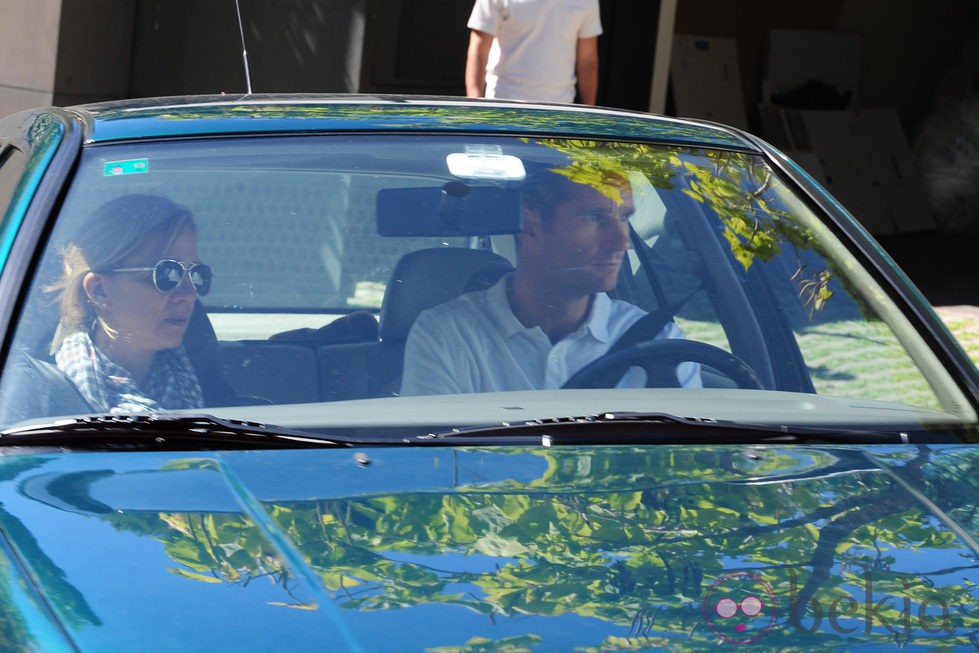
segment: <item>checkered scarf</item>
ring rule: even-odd
[[[143,413],[182,408],[199,408],[203,406],[202,392],[191,363],[182,347],[157,352],[142,389],[137,385],[128,371],[113,362],[95,346],[89,334],[79,330],[65,339],[55,354],[57,365],[73,382],[96,411],[114,414]]]

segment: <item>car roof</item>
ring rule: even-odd
[[[90,144],[139,139],[238,134],[335,131],[342,132],[416,131],[421,132],[472,132],[651,140],[680,145],[699,145],[740,150],[757,150],[751,139],[735,130],[708,122],[671,118],[642,113],[576,105],[554,105],[453,97],[339,95],[305,95],[193,96],[124,100],[71,107],[67,110],[81,119],[85,129],[84,140]]]

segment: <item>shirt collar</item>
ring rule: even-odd
[[[587,329],[596,340],[604,343],[610,341],[609,324],[612,302],[606,293],[601,292],[595,294],[591,303],[590,309],[583,326]]]
[[[514,273],[509,273],[486,291],[488,304],[498,330],[506,339],[518,333],[528,331],[514,314],[509,304],[507,289]]]
[[[486,291],[488,303],[499,331],[503,336],[508,338],[514,335],[528,330],[513,313],[508,300],[507,285],[512,278],[512,272]],[[594,295],[588,314],[583,324],[573,333],[580,334],[586,329],[597,340],[604,343],[610,341],[609,326],[609,318],[612,306],[612,302],[606,293],[601,292]]]

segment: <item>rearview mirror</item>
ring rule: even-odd
[[[377,231],[380,236],[475,236],[519,233],[522,227],[522,200],[519,188],[506,188],[498,186],[470,185],[457,181],[449,181],[441,187],[423,187],[382,189],[377,196]]]

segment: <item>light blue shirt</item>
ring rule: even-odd
[[[605,293],[595,294],[588,316],[579,328],[553,345],[541,327],[526,328],[512,312],[507,297],[506,278],[487,290],[469,293],[420,314],[407,339],[401,395],[447,394],[560,388],[573,374],[605,353],[645,312],[633,304],[609,298]],[[678,380],[683,387],[702,387],[698,364],[683,363],[677,367]],[[644,387],[646,374],[640,368],[631,368],[616,387]],[[683,338],[683,333],[674,322],[668,322],[655,338]]]

